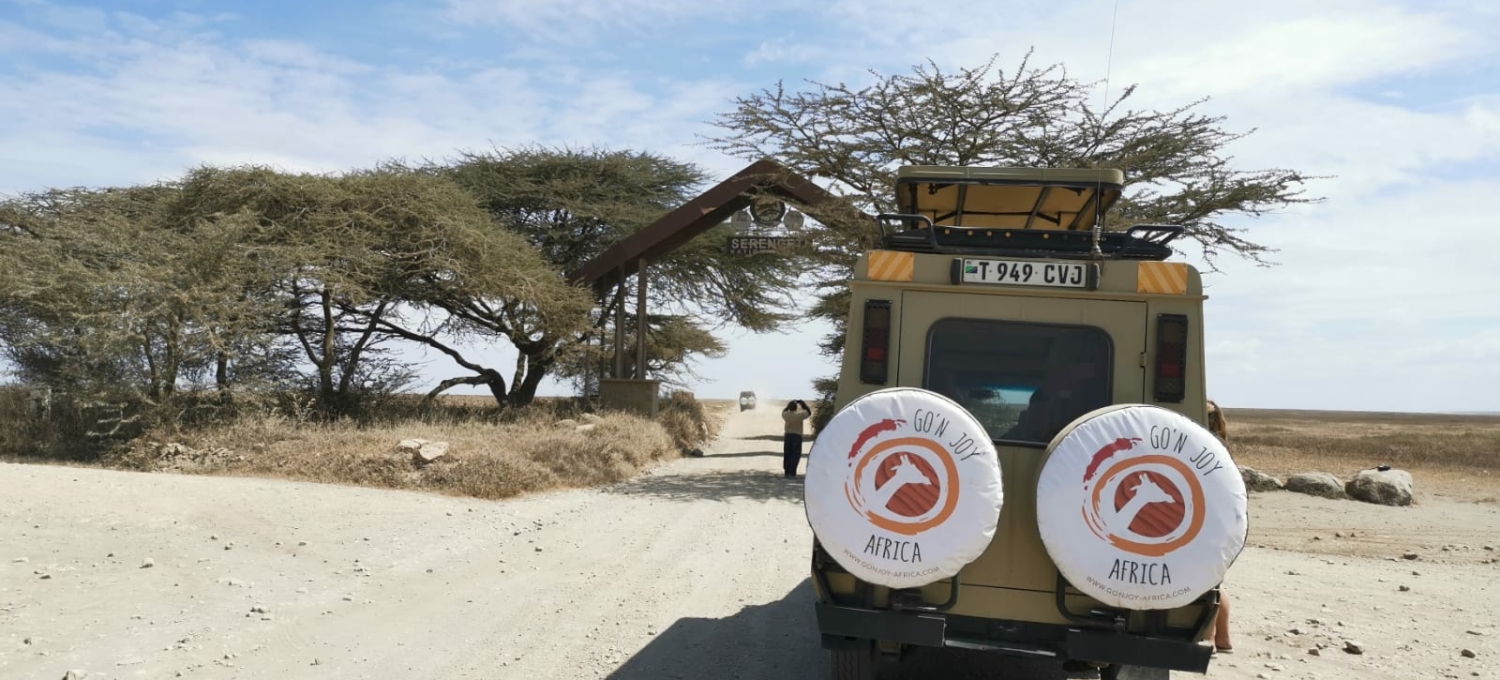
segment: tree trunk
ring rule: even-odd
[[[321,291],[321,303],[323,315],[322,344],[322,356],[314,359],[319,373],[319,397],[325,408],[331,407],[335,394],[333,375],[333,365],[335,361],[336,342],[336,332],[332,312],[332,302],[330,293],[326,288]]]
[[[511,393],[509,401],[512,406],[520,407],[529,405],[533,402],[540,383],[548,373],[554,362],[551,358],[534,358],[529,360],[527,370],[523,379],[515,385]]]
[[[484,369],[481,374],[451,378],[444,380],[423,398],[423,408],[429,408],[439,394],[458,385],[483,385],[488,387],[498,406],[502,408],[507,407],[507,387],[504,379],[499,372],[491,369]]]
[[[215,365],[215,381],[219,396],[220,402],[227,403],[232,400],[232,395],[230,390],[229,363],[229,355],[225,352],[220,352],[216,354]]]

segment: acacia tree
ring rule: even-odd
[[[263,300],[276,307],[270,316],[277,334],[274,343],[220,354],[218,369],[223,374],[232,354],[240,363],[258,355],[295,353],[311,373],[306,377],[320,411],[330,416],[352,412],[366,394],[396,390],[414,375],[409,366],[392,359],[388,336],[376,332],[376,320],[393,313],[398,293],[381,287],[385,284],[380,235],[388,230],[372,228],[371,215],[381,215],[388,206],[351,193],[346,179],[338,176],[282,173],[268,168],[251,166],[232,168],[200,167],[190,171],[182,183],[181,197],[174,204],[170,217],[180,230],[234,216],[255,226],[244,238],[257,249],[246,264],[262,274],[252,285],[234,292],[247,299]]]
[[[1106,229],[1123,229],[1138,224],[1177,224],[1201,247],[1210,267],[1220,254],[1235,254],[1265,265],[1270,249],[1249,239],[1242,228],[1225,223],[1231,216],[1258,216],[1293,204],[1309,202],[1302,189],[1310,177],[1293,169],[1239,169],[1224,149],[1250,132],[1227,131],[1222,117],[1199,113],[1200,100],[1165,110],[1132,109],[1133,85],[1099,107],[1091,104],[1099,85],[1070,78],[1061,65],[1033,67],[1029,53],[1011,72],[998,67],[994,56],[982,65],[947,72],[931,61],[903,74],[871,73],[871,83],[861,86],[808,82],[804,89],[790,90],[782,83],[736,100],[734,108],[716,117],[723,134],[708,139],[712,148],[747,159],[770,157],[805,175],[825,179],[848,203],[820,214],[816,253],[821,294],[813,313],[832,322],[836,330],[822,344],[826,355],[842,353],[847,304],[845,283],[860,252],[876,244],[879,233],[872,221],[851,216],[893,210],[895,172],[902,165],[1003,166],[1122,169],[1127,181]],[[826,403],[831,402],[834,382],[825,379],[817,383]]]
[[[500,229],[523,236],[558,271],[570,272],[694,197],[707,177],[696,167],[648,152],[527,148],[462,154],[455,162],[428,169],[458,183],[473,195]],[[670,380],[686,375],[691,358],[720,356],[725,349],[712,332],[732,323],[756,332],[774,331],[788,320],[789,291],[797,277],[797,265],[779,258],[734,258],[721,247],[728,227],[683,245],[664,258],[650,263],[647,274],[652,312],[648,314],[648,367],[659,377]],[[594,289],[592,323],[565,339],[572,356],[561,356],[551,348],[564,339],[549,336],[536,346],[520,342],[516,379],[532,390],[549,372],[570,377],[586,389],[612,339],[604,330],[623,301],[616,287]],[[633,348],[627,348],[627,363],[634,364]],[[481,315],[470,313],[470,320],[477,323]]]
[[[159,406],[170,402],[182,387],[203,384],[209,375],[216,376],[221,392],[226,389],[227,368],[215,362],[232,348],[261,343],[270,335],[269,310],[262,300],[247,298],[232,292],[256,285],[257,270],[244,264],[256,249],[246,243],[254,222],[232,216],[180,229],[168,217],[182,190],[178,183],[129,188],[51,190],[17,197],[0,208],[0,268],[0,344],[25,381],[65,388],[84,396],[106,396]],[[270,366],[246,366],[243,375]]]

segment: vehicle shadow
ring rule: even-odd
[[[759,678],[776,678],[788,680],[821,680],[828,677],[827,660],[819,645],[813,605],[815,598],[810,579],[806,579],[779,600],[763,604],[753,604],[726,618],[684,618],[676,621],[607,677],[613,680],[657,680],[675,678],[703,680],[725,680]]]
[[[768,501],[775,500],[800,502],[804,496],[802,478],[786,479],[779,470],[735,470],[709,472],[698,474],[676,474],[649,476],[611,486],[605,489],[606,493],[630,496],[648,495],[669,500],[688,502],[707,501],[725,502],[740,499]]]
[[[736,614],[723,618],[682,618],[666,628],[607,677],[611,680],[657,680],[665,678],[716,680],[771,678],[786,680],[827,680],[832,677],[827,653],[821,648],[813,606],[816,597],[809,579],[805,579],[778,601],[746,606]],[[887,663],[881,670],[881,678],[942,678],[956,680],[987,678],[1005,680],[1060,680],[1071,677],[1097,677],[1097,674],[1069,676],[1055,662],[1007,657],[985,652],[915,647],[899,660]]]

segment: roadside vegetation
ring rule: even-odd
[[[1243,409],[1226,408],[1230,437],[1229,445],[1236,462],[1277,476],[1318,470],[1342,476],[1383,464],[1413,472],[1421,478],[1441,479],[1449,489],[1466,489],[1466,494],[1494,501],[1500,490],[1500,415],[1468,415]]]

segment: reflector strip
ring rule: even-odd
[[[869,255],[868,276],[869,280],[894,281],[912,281],[914,272],[914,254],[909,252],[881,251],[872,251]]]
[[[1187,293],[1188,272],[1186,263],[1150,262],[1140,262],[1138,266],[1138,274],[1137,293],[1144,293],[1178,295]]]

